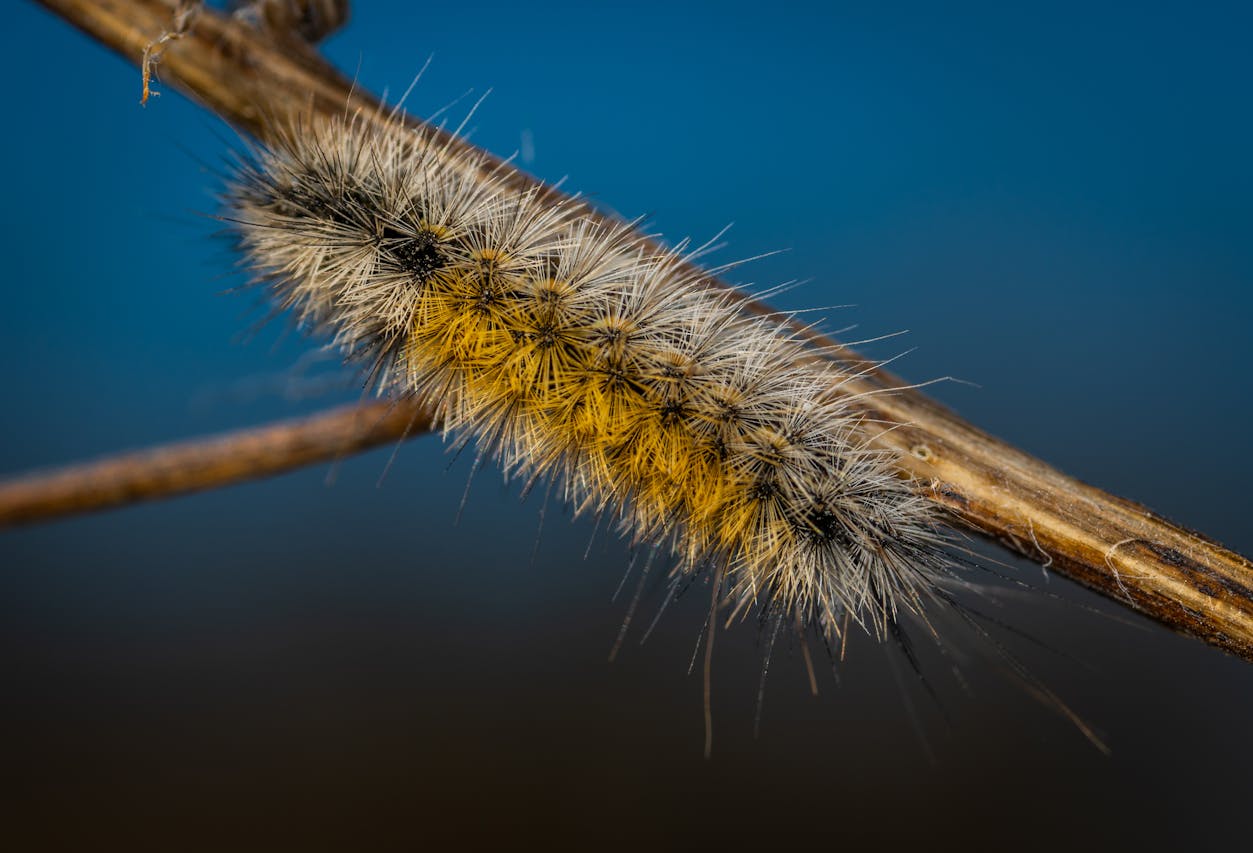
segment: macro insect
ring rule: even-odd
[[[871,447],[854,407],[838,390],[849,377],[832,362],[816,359],[779,319],[750,317],[680,253],[649,253],[632,227],[593,223],[575,202],[554,202],[536,191],[508,192],[509,167],[482,178],[483,158],[456,154],[421,132],[349,120],[299,125],[242,168],[226,204],[247,262],[279,303],[351,356],[367,359],[380,391],[428,401],[448,431],[478,438],[483,452],[498,455],[507,471],[529,483],[552,478],[562,499],[578,511],[611,517],[635,546],[668,548],[677,562],[676,582],[699,570],[714,571],[739,610],[758,604],[815,627],[834,645],[850,621],[882,635],[903,609],[921,612],[924,600],[934,598],[947,560],[935,510],[898,473],[891,454]]]

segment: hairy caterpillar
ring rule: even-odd
[[[304,326],[324,332],[347,354],[371,360],[379,389],[432,401],[448,431],[473,435],[528,484],[551,477],[576,511],[612,517],[633,543],[673,551],[679,576],[709,569],[740,611],[755,603],[815,628],[834,644],[850,620],[882,636],[903,610],[921,613],[925,600],[936,598],[946,562],[934,512],[895,471],[891,455],[868,447],[855,410],[838,388],[848,374],[812,353],[776,318],[749,318],[680,254],[649,252],[632,226],[596,224],[572,201],[553,201],[537,191],[509,192],[509,166],[484,179],[481,157],[453,152],[422,132],[352,120],[313,121],[288,130],[241,170],[226,198],[247,264]]]
[[[935,634],[927,605],[947,604],[985,639],[991,638],[945,586],[957,586],[937,512],[902,473],[892,453],[871,448],[854,395],[840,389],[853,375],[811,348],[780,318],[750,316],[693,263],[705,250],[652,248],[632,225],[592,219],[582,204],[537,187],[516,191],[512,166],[396,121],[312,117],[278,126],[239,168],[226,194],[228,217],[253,277],[308,330],[324,333],[345,355],[368,362],[370,381],[385,393],[413,396],[431,406],[459,446],[476,436],[482,456],[493,452],[528,491],[545,479],[577,513],[609,518],[634,545],[647,551],[640,584],[663,549],[674,558],[669,595],[699,573],[713,576],[705,655],[705,752],[711,749],[710,674],[715,629],[722,607],[772,624],[770,646],[782,623],[814,629],[830,649],[843,648],[850,623],[897,642],[917,668],[900,620],[908,613]],[[1103,749],[1104,745],[1080,718],[997,645],[1013,672]]]

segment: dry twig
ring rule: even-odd
[[[131,453],[0,483],[0,528],[176,496],[248,480],[271,476],[317,462],[338,458],[429,431],[432,422],[428,412],[408,400],[352,406],[306,418]]]

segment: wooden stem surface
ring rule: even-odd
[[[881,429],[876,441],[901,453],[904,465],[927,494],[975,530],[1181,632],[1191,634],[1236,655],[1253,661],[1253,563],[1199,535],[1173,524],[1145,508],[1068,477],[1039,460],[975,428],[916,390],[902,388],[899,381],[884,371],[873,371],[843,387],[852,394],[895,389],[859,398],[870,418],[901,426]],[[295,40],[277,40],[206,8],[185,36],[166,45],[158,71],[161,77],[238,127],[265,140],[273,118],[295,114],[359,112],[365,117],[378,113],[378,99],[356,88],[310,47]],[[36,0],[93,37],[138,64],[146,48],[171,30],[177,0]],[[537,183],[518,171],[510,181],[519,191]],[[265,459],[253,458],[266,474],[294,466],[268,467]],[[815,345],[836,346],[835,341],[810,333]],[[745,309],[761,312],[768,309],[745,299]],[[203,487],[230,481],[218,478]],[[453,148],[469,145],[452,139]],[[589,208],[588,216],[606,216]]]
[[[187,494],[247,480],[264,478],[321,461],[332,460],[430,431],[430,413],[408,400],[350,406],[306,418],[113,456],[102,460],[0,482],[0,528]]]

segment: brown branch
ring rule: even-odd
[[[881,432],[877,441],[902,453],[905,466],[926,493],[972,527],[1027,558],[1049,562],[1052,568],[1168,625],[1253,661],[1253,566],[1249,561],[1132,503],[1082,483],[974,427],[885,372],[874,371],[844,388],[853,394],[893,388],[893,393],[862,397],[861,404],[872,418],[902,426]],[[206,9],[186,37],[166,47],[161,68],[168,81],[240,128],[264,138],[276,119],[310,111],[327,114],[351,111],[373,116],[379,105],[373,96],[356,89],[308,46],[277,41]],[[132,61],[138,62],[147,46],[170,29],[175,0],[37,0]],[[515,172],[511,187],[521,189],[536,185],[532,178]],[[834,345],[830,339],[811,333],[815,344]],[[746,310],[765,311],[765,306],[745,300]],[[453,149],[467,144],[451,139]],[[604,216],[589,208],[588,216]]]
[[[103,460],[27,476],[0,483],[0,529],[13,526],[196,492],[234,483],[271,476],[322,461],[331,460],[428,432],[433,424],[429,410],[406,400],[345,407],[309,417],[115,456]]]

